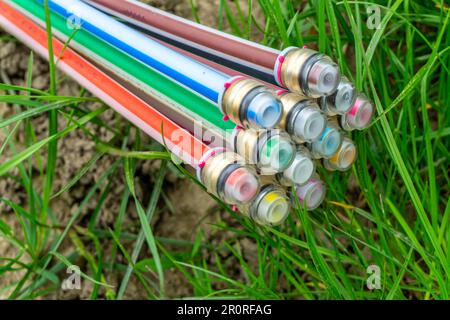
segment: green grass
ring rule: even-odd
[[[25,88],[14,86],[2,75],[0,89],[8,94],[0,96],[15,112],[9,119],[0,119],[0,127],[6,138],[0,142],[0,154],[8,153],[8,159],[0,165],[0,179],[12,178],[19,183],[27,200],[23,206],[8,199],[0,199],[13,210],[20,233],[0,215],[0,238],[18,249],[16,257],[0,257],[0,277],[18,278],[10,287],[0,288],[0,292],[12,299],[46,297],[60,288],[67,264],[83,265],[83,281],[92,283],[90,298],[122,299],[131,290],[130,281],[137,282],[143,296],[154,299],[167,297],[166,271],[176,269],[182,274],[194,298],[317,299],[448,299],[450,295],[450,227],[449,180],[450,33],[450,9],[441,1],[376,1],[381,11],[381,23],[378,29],[368,30],[366,6],[375,2],[353,1],[301,1],[249,0],[246,7],[239,1],[220,1],[218,27],[228,25],[233,33],[250,39],[256,36],[264,44],[278,48],[307,44],[329,54],[338,61],[344,73],[375,101],[377,113],[374,123],[368,130],[351,134],[358,146],[358,161],[349,173],[339,174],[321,173],[328,185],[328,200],[322,208],[311,213],[296,209],[283,227],[261,228],[231,211],[233,223],[222,221],[208,228],[217,235],[223,232],[228,235],[218,244],[210,242],[201,227],[194,230],[193,238],[183,241],[158,237],[150,224],[155,215],[170,211],[171,205],[165,197],[164,178],[168,170],[183,174],[192,179],[184,169],[169,164],[170,157],[161,149],[141,141],[141,134],[121,120],[113,127],[102,120],[101,115],[107,108],[89,110],[85,104],[96,99],[85,97],[84,90],[76,97],[57,96],[56,89],[60,81],[50,63],[51,86],[47,92],[31,88],[34,57],[30,56]],[[97,153],[59,190],[54,190],[52,184],[58,172],[56,142],[77,129],[97,144]],[[50,203],[71,190],[107,154],[116,160],[93,184],[65,225],[58,221]],[[163,159],[148,200],[136,193],[136,169],[142,160]],[[113,226],[106,228],[98,224],[112,181],[122,179],[126,185]],[[49,137],[38,141],[32,118],[48,113]],[[381,271],[381,288],[377,290],[366,289],[367,267],[377,265]],[[130,206],[135,208],[139,218],[133,229],[123,223]],[[249,259],[242,245],[243,238],[255,245],[253,259]],[[114,134],[110,141],[101,141],[95,133],[102,128]],[[97,203],[87,220],[79,220],[88,202]],[[109,287],[111,274],[119,273],[119,285]],[[69,124],[60,132],[56,125],[57,119],[64,119]],[[201,19],[201,7],[193,7],[194,17]],[[262,23],[256,10],[260,10],[267,20]],[[2,41],[15,41],[7,36],[1,36]],[[23,132],[24,138],[18,139],[18,132]]]

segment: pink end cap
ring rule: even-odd
[[[279,62],[277,72],[277,78],[280,85],[284,86],[284,84],[281,78],[281,73],[282,65],[285,60],[284,56],[279,56],[278,60]]]
[[[349,115],[354,116],[356,116],[357,113],[359,108],[360,108],[361,104],[361,100],[359,99],[357,99],[354,105],[350,111],[349,110]]]

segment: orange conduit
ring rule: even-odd
[[[70,48],[64,48],[64,44],[53,37],[54,58],[59,60],[57,66],[80,84],[153,138],[162,144],[166,145],[171,152],[188,164],[196,168],[202,157],[209,149],[204,143],[147,104],[79,55]],[[0,0],[0,25],[13,35],[43,56],[48,58],[47,36],[46,31],[10,6]]]

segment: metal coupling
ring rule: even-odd
[[[311,142],[319,138],[326,126],[326,118],[315,101],[299,94],[286,92],[279,92],[278,94],[282,104],[283,112],[279,126],[282,129],[289,133],[297,143]]]
[[[277,129],[267,130],[244,129],[237,127],[232,135],[230,143],[234,151],[245,159],[248,164],[256,165],[263,174],[268,174],[272,175],[276,173],[281,172],[288,168],[294,159],[295,151],[295,145],[286,132]]]
[[[332,94],[338,86],[341,77],[338,65],[331,60],[328,56],[311,49],[305,48],[290,47],[281,52],[276,62],[274,70],[274,75],[279,85],[289,89],[294,92],[303,94],[308,97],[315,98]]]
[[[254,168],[246,165],[243,158],[238,155],[223,148],[216,148],[210,150],[204,154],[199,164],[197,171],[197,177],[203,184],[206,188],[208,192],[218,197],[226,203],[232,205],[249,203],[258,194],[260,187],[259,179]]]
[[[229,81],[219,99],[220,106],[223,113],[231,120],[235,123],[245,128],[264,129],[271,129],[276,127],[280,121],[282,110],[281,103],[273,91],[269,89],[261,83],[255,80],[243,77],[235,77]]]

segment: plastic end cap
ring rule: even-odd
[[[275,136],[267,141],[261,151],[261,158],[263,165],[268,165],[277,172],[281,172],[288,168],[294,158],[294,154],[295,150],[293,145],[290,141],[278,136]]]
[[[305,184],[309,180],[310,180],[313,175],[315,171],[315,167],[314,163],[311,159],[304,157],[296,161],[288,168],[287,177],[297,185],[301,185]]]
[[[352,106],[354,105],[356,98],[356,92],[355,88],[352,84],[348,83],[343,83],[338,87],[338,91],[336,92],[335,101],[335,107],[337,111],[341,114],[343,114],[349,111]]]
[[[282,113],[282,109],[281,105],[279,101],[275,96],[268,92],[264,92],[257,95],[250,103],[248,107],[247,116],[248,120],[252,127],[259,128],[271,129],[276,127],[281,119]]]
[[[285,196],[275,192],[271,192],[265,197],[261,201],[258,207],[258,218],[267,224],[272,225],[278,225],[282,223],[286,219],[289,214],[290,206],[288,199]]]
[[[225,194],[228,199],[234,200],[234,202],[240,204],[244,204],[248,203],[255,197],[259,190],[259,181],[257,177],[251,172],[244,168],[239,168],[232,173],[228,178],[226,182],[225,189]]]
[[[360,130],[367,128],[371,122],[374,112],[374,108],[373,104],[369,101],[365,99],[360,99],[362,100],[357,99],[353,107],[347,115],[348,123],[353,127]]]
[[[324,135],[324,137],[319,141],[320,147],[319,152],[323,157],[328,158],[334,155],[338,150],[341,145],[342,141],[342,135],[337,129],[333,128],[329,128]]]
[[[296,136],[305,141],[313,141],[319,138],[323,132],[326,126],[326,118],[318,109],[307,107],[299,114],[294,125],[294,132]]]
[[[326,189],[324,183],[318,180],[313,180],[315,181],[310,181],[307,185],[303,186],[297,188],[297,195],[301,204],[306,206],[307,210],[313,210],[319,207],[322,203],[325,198],[326,193]]]
[[[338,167],[342,170],[346,170],[352,166],[356,158],[356,147],[353,143],[348,141],[344,141],[343,145],[342,145],[338,159],[338,164],[337,162]]]
[[[340,81],[340,71],[338,66],[327,58],[323,58],[314,63],[308,75],[309,87],[312,95],[316,96],[320,96],[329,95],[336,91]]]

